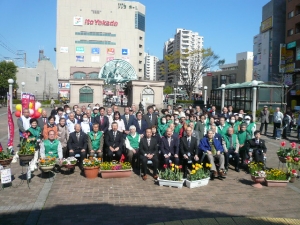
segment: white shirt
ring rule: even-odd
[[[123,132],[125,129],[125,125],[123,120],[121,118],[120,120],[112,121],[115,122],[118,124],[118,131]]]
[[[182,110],[179,114],[179,117],[185,117],[185,114]]]
[[[75,129],[74,128],[77,123],[77,119],[75,117],[74,120],[75,121],[73,124],[72,120],[71,122],[69,118],[66,122],[66,125],[68,129],[69,133],[71,133],[75,131]]]
[[[283,114],[280,112],[275,112],[274,115],[274,122],[277,123],[281,123],[283,119]]]
[[[90,126],[89,122],[81,122],[81,128],[83,132],[87,134],[88,133],[90,132]]]
[[[133,150],[132,146],[131,148],[130,142],[126,136],[125,143],[125,145],[128,150]],[[131,135],[134,139],[136,137],[137,133],[133,134],[135,135],[128,134]],[[138,142],[140,142],[140,134],[139,137]]]

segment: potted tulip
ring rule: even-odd
[[[186,181],[186,185],[188,188],[192,188],[204,186],[208,184],[210,177],[210,172],[211,164],[207,163],[204,166],[203,163],[199,164],[197,163],[192,165],[192,169],[189,174]]]
[[[35,148],[35,143],[34,143],[28,138],[28,134],[27,133],[23,133],[23,137],[21,142],[20,145],[20,149],[18,153],[19,157],[20,160],[22,164],[24,164],[28,163],[34,158]]]
[[[262,187],[261,183],[264,182],[266,174],[264,170],[263,172],[264,163],[260,162],[259,163],[253,162],[252,162],[248,164],[249,171],[251,176],[251,179],[256,183],[251,186],[258,188],[262,188]]]
[[[44,172],[50,172],[54,167],[56,163],[56,159],[55,157],[51,157],[49,156],[43,159],[42,157],[39,161],[39,168]]]
[[[4,166],[8,166],[10,165],[13,158],[13,155],[11,154],[12,150],[12,146],[11,145],[8,149],[4,150],[3,149],[1,143],[0,146],[0,165]]]
[[[162,167],[164,167],[164,171],[159,171],[159,178],[157,179],[159,183],[160,186],[169,186],[173,187],[182,188],[184,182],[183,177],[183,173],[181,172],[182,166],[180,165],[170,164],[170,166],[169,168],[166,164]]]
[[[132,168],[130,163],[128,162],[121,162],[114,161],[110,162],[106,162],[102,163],[100,167],[101,177],[105,179],[110,178],[119,178],[130,177],[132,173]]]

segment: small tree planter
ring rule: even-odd
[[[121,178],[130,177],[132,173],[132,169],[126,169],[124,170],[103,170],[99,171],[101,172],[101,177],[104,179],[117,178]]]
[[[163,186],[176,187],[181,189],[183,186],[183,184],[185,180],[178,181],[166,180],[165,180],[158,178],[159,186]]]
[[[10,159],[6,159],[0,160],[0,164],[3,166],[9,166],[11,163],[13,159],[14,158],[8,158]]]
[[[287,180],[266,180],[266,185],[269,187],[286,187],[289,181]]]
[[[207,185],[210,179],[209,177],[207,178],[206,178],[199,180],[192,181],[186,180],[186,186],[189,188],[194,188],[198,187],[205,186]]]

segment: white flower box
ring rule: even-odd
[[[186,180],[186,186],[189,188],[194,188],[203,186],[207,185],[210,179],[209,177],[204,179],[192,181]]]
[[[176,187],[181,189],[183,186],[184,180],[179,181],[165,180],[158,178],[159,186],[163,186]]]

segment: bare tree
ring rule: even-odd
[[[181,53],[179,50],[172,54],[165,56],[165,59],[167,66],[163,66],[159,69],[165,74],[168,74],[175,77],[174,79],[175,87],[180,80],[182,84],[188,95],[190,100],[191,100],[194,88],[207,70],[216,66],[224,64],[225,60],[219,60],[220,57],[216,54],[214,52],[211,48],[203,48],[196,50],[190,51],[186,49],[186,50]]]

